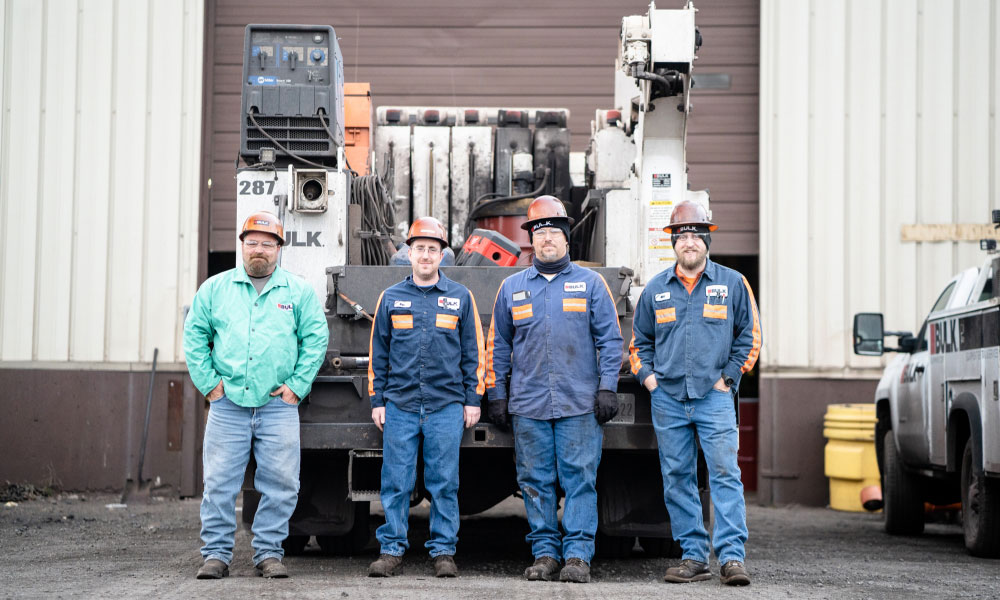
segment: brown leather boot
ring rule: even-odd
[[[402,556],[397,556],[386,554],[381,554],[378,559],[370,564],[368,574],[369,577],[390,577],[398,574],[401,570]]]
[[[674,583],[686,583],[706,580],[712,578],[708,565],[705,563],[691,559],[685,559],[677,566],[668,568],[664,577],[664,581]]]
[[[563,582],[586,583],[590,583],[590,567],[588,563],[579,558],[568,558],[565,565],[561,570],[559,579]]]
[[[277,558],[272,557],[264,560],[257,564],[255,568],[258,575],[267,578],[288,578],[288,571],[281,561]]]
[[[557,572],[559,571],[559,562],[552,557],[547,556],[543,556],[536,559],[534,563],[525,570],[524,574],[524,578],[530,581],[552,581],[556,579]]]
[[[732,586],[745,586],[750,584],[750,578],[742,562],[735,560],[729,560],[720,569],[721,583]]]
[[[196,579],[220,579],[229,575],[229,569],[227,564],[220,560],[216,559],[207,559],[199,569],[196,575]]]
[[[434,558],[434,565],[435,577],[448,577],[450,578],[458,576],[458,569],[451,555],[439,555]]]

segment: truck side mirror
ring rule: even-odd
[[[854,344],[854,353],[859,355],[874,356],[881,356],[884,351],[884,340],[883,317],[882,313],[859,313],[854,316],[853,334]]]
[[[920,340],[912,335],[904,335],[899,337],[899,351],[912,354],[917,350]]]

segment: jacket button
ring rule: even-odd
[[[256,301],[254,305],[255,307],[259,306],[259,305]]]
[[[248,391],[249,391],[249,387],[245,387],[245,390]]]

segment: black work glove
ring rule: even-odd
[[[507,431],[509,422],[508,407],[508,398],[490,398],[487,404],[487,410],[489,421],[503,431]]]
[[[603,425],[615,417],[618,411],[618,398],[615,392],[607,390],[599,390],[596,395],[594,409],[595,416],[599,424]]]

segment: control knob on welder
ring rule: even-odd
[[[318,63],[322,62],[324,56],[324,52],[318,49],[314,49],[311,53],[310,57],[314,62]]]

